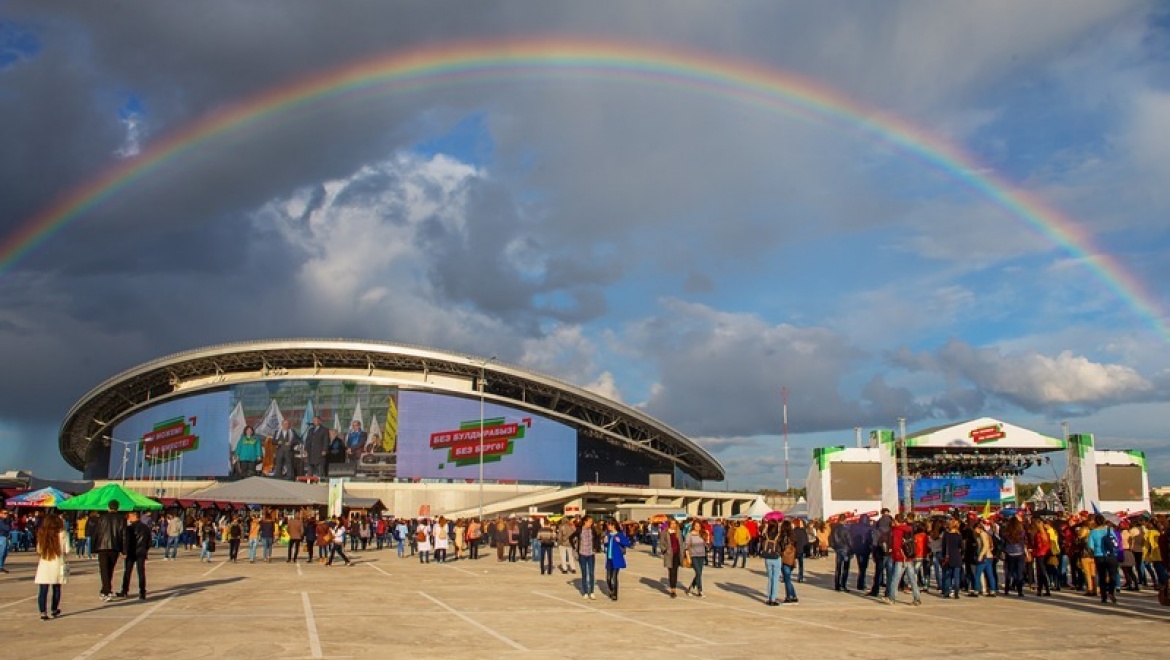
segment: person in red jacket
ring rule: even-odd
[[[893,563],[891,574],[886,586],[886,595],[880,601],[887,604],[893,604],[897,599],[897,595],[902,576],[905,575],[912,591],[912,605],[921,605],[921,598],[913,564],[915,552],[915,544],[913,536],[913,528],[908,524],[904,515],[900,513],[895,516],[892,528],[891,559]]]
[[[1051,596],[1048,572],[1048,564],[1052,553],[1050,536],[1047,529],[1042,521],[1037,519],[1033,522],[1028,539],[1028,548],[1031,552],[1036,576],[1036,592],[1038,596]]]

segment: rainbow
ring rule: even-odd
[[[287,112],[341,97],[400,93],[428,87],[546,75],[572,75],[646,83],[713,96],[840,127],[871,140],[889,145],[906,156],[941,170],[1051,240],[1059,248],[1081,262],[1168,341],[1170,328],[1153,295],[1111,255],[1094,247],[1091,236],[1074,221],[1027,191],[1014,187],[954,145],[889,113],[862,105],[834,89],[784,71],[702,52],[623,43],[558,38],[450,42],[392,53],[323,72],[262,93],[200,119],[155,142],[141,154],[118,164],[75,188],[23,224],[0,244],[0,274],[8,272],[24,257],[92,209],[145,178],[160,167],[226,137],[256,127]]]

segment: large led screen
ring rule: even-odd
[[[480,400],[425,392],[400,391],[398,395],[399,410],[397,466],[399,476],[426,478],[478,479],[480,466]],[[488,402],[483,407],[483,475],[489,480],[543,481],[573,483],[577,476],[577,454],[576,431],[571,427],[525,411]]]
[[[257,474],[272,474],[275,467],[275,437],[286,420],[300,439],[305,437],[314,416],[319,416],[330,437],[327,462],[354,465],[367,453],[394,453],[397,441],[397,388],[354,381],[321,379],[317,380],[278,380],[239,384],[223,390],[182,397],[138,412],[115,426],[109,466],[109,478],[121,478],[124,453],[127,459],[126,476],[163,473],[191,477],[218,477],[242,474],[236,450],[240,439],[250,431],[261,444],[261,458],[254,467]]]
[[[1141,466],[1135,465],[1097,465],[1099,499],[1103,501],[1137,501],[1144,500],[1143,485],[1143,474]]]
[[[139,475],[162,474],[196,477],[226,476],[230,468],[229,432],[230,392],[220,391],[186,397],[159,404],[134,414],[116,425],[113,430],[108,477],[114,479]]]
[[[831,462],[830,467],[830,497],[836,501],[863,501],[880,500],[882,496],[882,475],[881,464],[877,462]]]

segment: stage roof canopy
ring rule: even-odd
[[[328,502],[328,485],[323,483],[311,484],[281,480],[264,477],[251,477],[239,481],[220,483],[203,490],[188,494],[186,497],[198,501],[213,501],[274,506],[325,506]],[[348,508],[374,508],[382,506],[379,499],[355,496],[346,491],[343,497],[343,505]]]
[[[989,417],[984,417],[957,424],[930,428],[907,435],[907,447],[912,450],[956,451],[1031,452],[1056,451],[1065,449],[1067,445],[1063,439],[1048,436]]]

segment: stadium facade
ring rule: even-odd
[[[667,425],[631,407],[521,367],[446,351],[377,341],[290,339],[223,344],[174,354],[134,367],[98,385],[72,407],[62,425],[58,442],[64,459],[91,479],[166,476],[184,479],[226,479],[240,473],[238,444],[245,427],[252,427],[260,437],[273,436],[283,420],[303,435],[315,415],[345,447],[329,453],[328,475],[387,482],[465,484],[478,480],[481,460],[485,482],[503,484],[544,484],[563,487],[587,483],[698,490],[703,480],[724,480],[724,468],[702,447]]]

